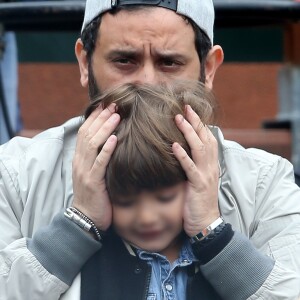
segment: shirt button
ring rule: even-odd
[[[171,284],[166,284],[166,286],[165,287],[167,291],[172,291],[173,288]]]

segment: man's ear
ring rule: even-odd
[[[81,84],[83,87],[87,87],[88,85],[88,65],[87,54],[85,50],[84,49],[83,44],[80,38],[76,41],[75,48],[75,53],[78,61],[80,72],[80,80]]]
[[[205,76],[206,74],[205,81],[205,85],[212,90],[214,77],[215,75],[217,70],[222,63],[224,58],[224,54],[222,48],[217,45],[212,47],[212,48],[209,52],[206,59],[205,70]]]

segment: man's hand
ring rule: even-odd
[[[186,194],[186,201],[184,205],[183,217],[184,221],[184,230],[190,237],[194,236],[213,222],[220,216],[218,205],[218,186],[219,176],[218,153],[218,145],[216,140],[212,133],[201,121],[198,115],[188,105],[186,108],[186,119],[181,115],[175,116],[175,121],[177,126],[183,134],[191,150],[191,157],[189,157],[184,149],[177,143],[173,143],[173,151],[176,158],[178,159],[188,178]]]
[[[99,229],[105,231],[111,225],[112,219],[112,209],[105,183],[105,178],[106,168],[117,143],[117,137],[112,134],[120,121],[120,116],[115,111],[116,107],[113,103],[109,107],[103,110],[100,106],[91,114],[80,128],[78,134],[77,143],[73,163],[73,185],[74,195],[73,206],[79,210],[92,220]],[[103,143],[104,146],[98,155],[98,149]]]

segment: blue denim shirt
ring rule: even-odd
[[[152,269],[151,279],[149,289],[147,300],[186,300],[186,289],[188,276],[187,271],[187,267],[197,260],[192,251],[191,245],[187,239],[184,243],[180,252],[179,258],[170,264],[166,257],[160,254],[156,253],[147,252],[142,250],[137,250],[138,255],[142,260],[146,260],[149,265],[151,265]]]

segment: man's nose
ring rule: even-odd
[[[151,61],[150,63],[149,63],[142,65],[138,73],[137,74],[136,80],[135,80],[137,84],[148,84],[153,85],[161,82],[162,80],[160,74]]]

